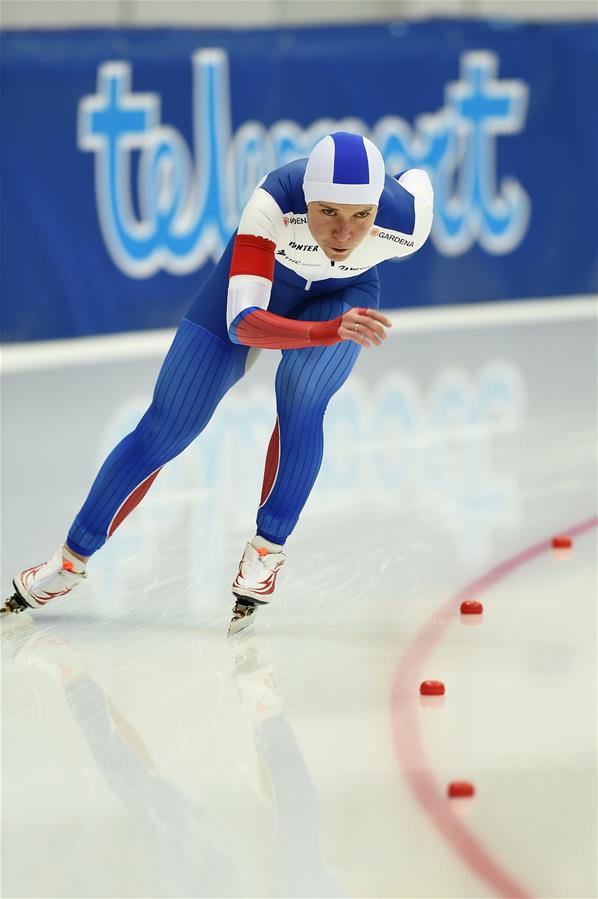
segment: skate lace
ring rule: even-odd
[[[79,582],[79,580],[86,577],[85,572],[80,573],[76,571],[73,563],[68,560],[63,560],[61,566],[57,568],[53,568],[49,562],[46,566],[40,566],[32,572],[32,576],[29,582],[29,588],[33,591],[41,591],[46,592],[51,591],[57,588],[69,590]]]
[[[262,547],[256,549],[257,554],[254,558],[243,561],[241,568],[243,578],[255,582],[261,582],[267,578],[273,569],[267,564],[266,559],[270,555],[266,549]]]
[[[85,571],[81,572],[77,572],[73,563],[68,560],[63,560],[62,566],[56,573],[57,576],[62,583],[66,586],[72,586],[80,581],[80,579],[86,577]]]

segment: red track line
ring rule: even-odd
[[[404,776],[421,807],[447,842],[469,868],[505,899],[529,899],[531,894],[512,877],[489,853],[456,815],[442,788],[435,781],[425,754],[420,728],[419,707],[419,684],[423,679],[422,670],[432,650],[442,638],[447,628],[459,615],[459,604],[465,598],[477,598],[486,590],[509,575],[516,569],[552,548],[550,539],[546,539],[505,560],[462,589],[424,624],[396,667],[391,690],[391,721],[395,751]],[[591,518],[563,531],[574,537],[598,526],[598,518]]]

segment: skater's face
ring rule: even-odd
[[[328,258],[334,261],[341,261],[347,258],[363,240],[375,220],[377,205],[361,205],[330,203],[321,201],[315,201],[308,204],[307,217],[309,228],[313,236]]]

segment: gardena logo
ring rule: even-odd
[[[370,230],[370,236],[388,240],[410,247],[414,247],[414,241],[407,238],[404,238],[396,234],[382,231],[375,227]]]
[[[276,122],[269,128],[250,120],[231,135],[227,55],[220,49],[201,50],[192,55],[194,159],[180,132],[160,121],[160,97],[154,93],[133,93],[130,64],[123,61],[103,63],[98,69],[97,93],[82,98],[79,105],[78,147],[95,154],[95,189],[99,222],[106,246],[117,267],[133,278],[147,278],[162,270],[181,275],[196,271],[209,259],[219,259],[257,182],[266,172],[297,158],[307,156],[319,139],[332,130],[362,131],[381,149],[388,171],[395,173],[413,167],[426,169],[435,189],[435,214],[431,239],[440,253],[450,257],[465,253],[476,243],[492,255],[510,253],[521,243],[529,224],[530,202],[527,193],[515,178],[508,176],[496,185],[496,136],[519,133],[524,126],[529,88],[522,81],[498,79],[498,56],[488,51],[466,52],[461,59],[460,79],[445,86],[444,106],[436,113],[419,116],[413,128],[398,116],[386,115],[370,130],[356,120],[318,120],[305,130],[289,119]],[[131,151],[141,151],[134,202]]]

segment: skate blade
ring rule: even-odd
[[[242,616],[233,616],[230,623],[227,636],[231,637],[239,633],[253,623],[254,613],[253,611]]]
[[[256,607],[250,600],[248,601],[238,599],[234,607],[232,616],[228,631],[228,637],[233,636],[246,628],[252,623]]]
[[[29,607],[16,592],[10,597],[6,599],[0,609],[0,617],[4,617],[10,615],[17,615],[28,609]]]
[[[12,631],[22,625],[33,625],[33,619],[23,608],[14,609],[12,601],[12,597],[5,601],[0,608],[0,622],[2,622],[2,633]]]

